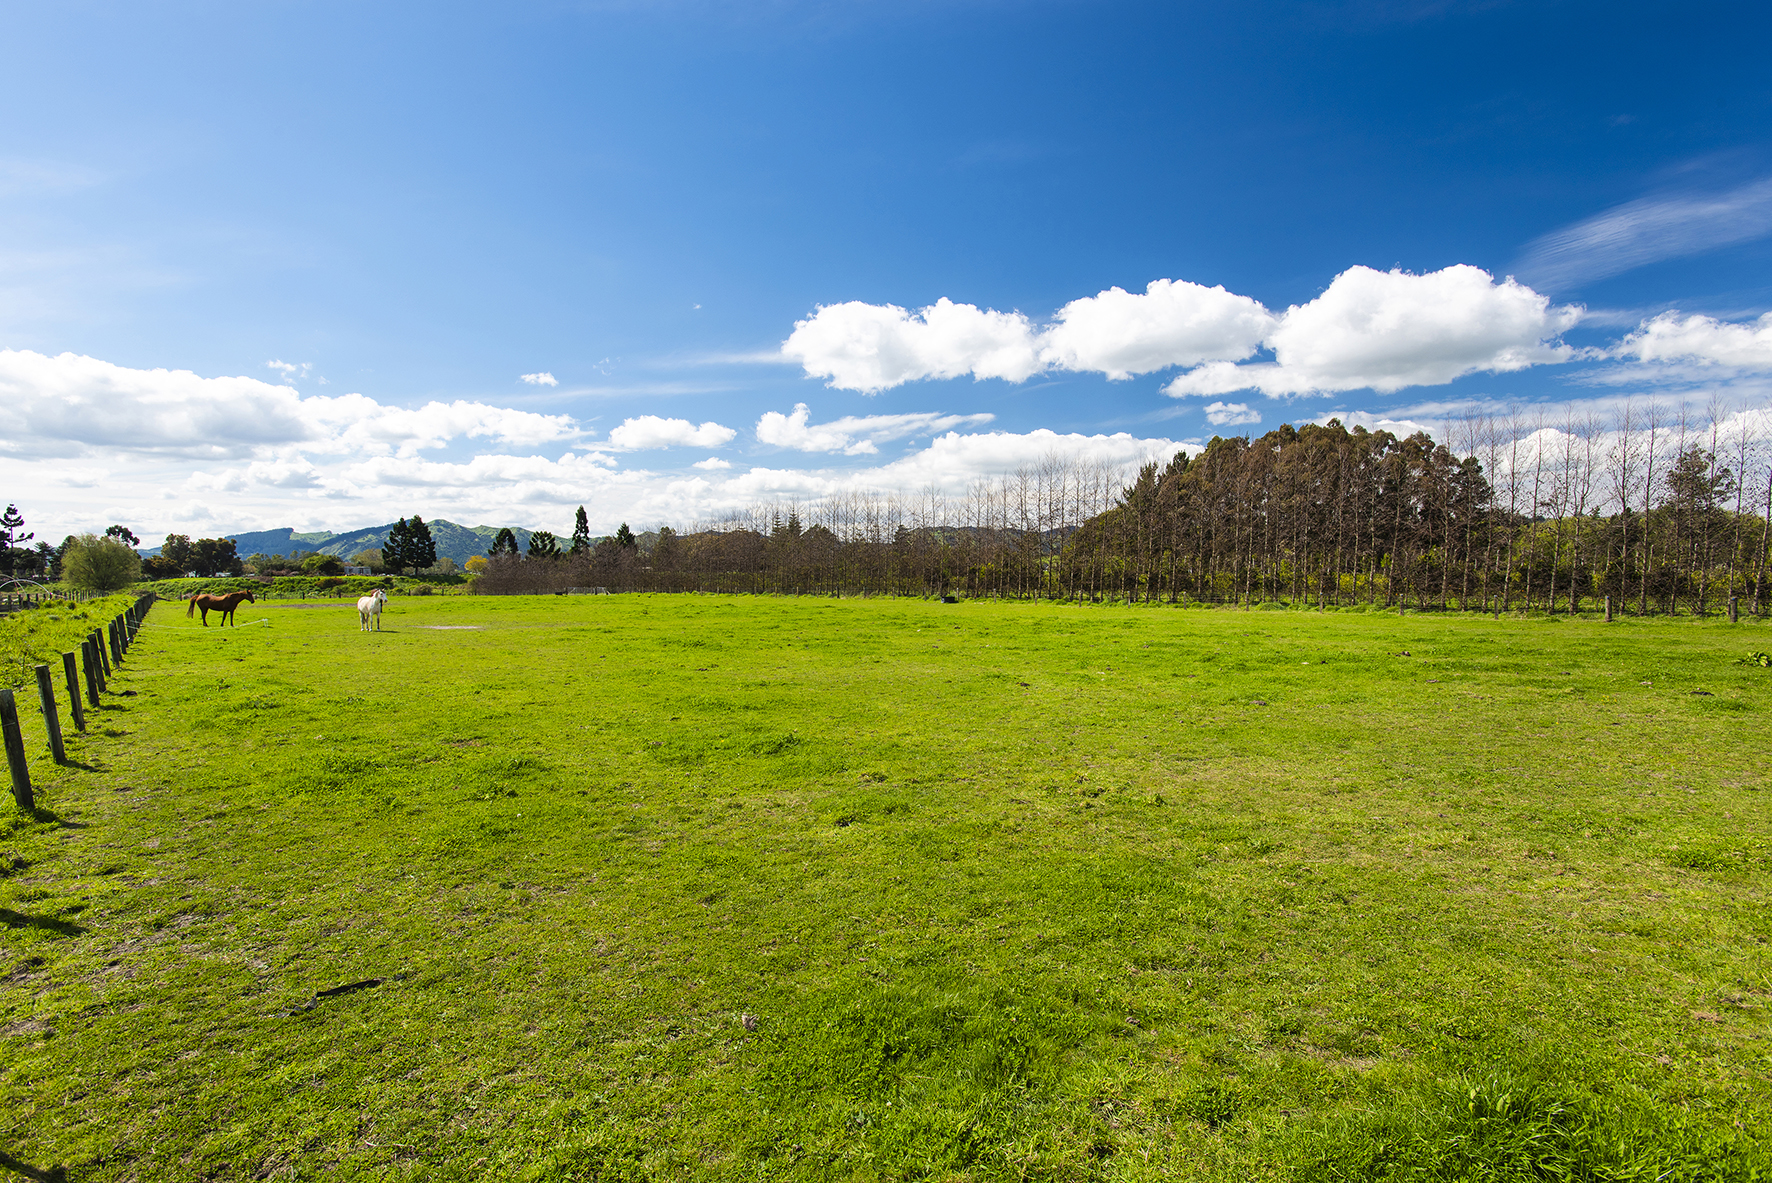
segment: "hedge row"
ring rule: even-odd
[[[356,599],[379,588],[391,596],[447,594],[464,594],[467,590],[466,581],[443,582],[392,575],[386,576],[297,576],[277,577],[268,583],[249,577],[185,578],[161,580],[138,585],[137,591],[151,591],[164,598],[185,598],[195,594],[221,594],[249,589],[260,600]]]

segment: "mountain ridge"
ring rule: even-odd
[[[243,559],[255,554],[324,553],[347,559],[363,550],[380,548],[395,523],[346,532],[297,531],[292,528],[235,532],[204,532],[204,536],[235,539],[237,554]],[[526,548],[532,532],[526,528],[484,525],[467,527],[442,519],[427,522],[439,557],[448,557],[460,563],[477,554],[486,554],[499,531],[508,528],[512,530],[520,549]],[[160,547],[142,550],[143,556],[159,555]]]

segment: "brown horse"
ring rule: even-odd
[[[200,611],[202,615],[201,622],[206,628],[208,611],[214,610],[220,612],[223,625],[233,623],[235,610],[241,602],[256,602],[254,594],[249,590],[235,592],[223,595],[200,594],[192,597],[187,610],[187,618]]]

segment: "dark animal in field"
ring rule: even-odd
[[[207,613],[212,610],[221,613],[221,621],[224,625],[234,623],[234,614],[237,607],[241,602],[256,602],[254,594],[250,591],[240,591],[223,595],[201,594],[191,597],[187,611],[187,618],[201,611],[201,622],[205,628],[207,624]]]

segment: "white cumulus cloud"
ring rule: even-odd
[[[764,413],[757,423],[756,436],[761,443],[806,452],[841,452],[847,455],[874,454],[879,443],[911,436],[945,431],[962,426],[982,425],[995,419],[992,414],[953,415],[936,412],[844,417],[825,424],[810,424],[810,409],[800,402],[788,416],[774,411]]]
[[[944,297],[915,314],[895,305],[872,305],[855,301],[820,307],[812,317],[799,322],[782,347],[782,355],[800,363],[808,375],[827,378],[830,386],[872,394],[917,379],[972,376],[1021,382],[1041,370],[1032,324],[1022,314],[982,310],[971,304],[957,304]]]
[[[694,463],[690,467],[709,472],[731,469],[732,465],[730,461],[717,457],[710,457]]]
[[[467,436],[522,446],[579,438],[581,432],[569,416],[540,414],[474,402],[430,403],[415,409],[384,405],[365,395],[304,396],[289,386],[246,377],[205,378],[186,370],[134,369],[70,353],[52,357],[25,350],[0,350],[0,455],[77,456],[108,452],[168,454],[199,458],[247,457],[284,449],[333,454],[395,452],[408,455]]]
[[[1276,361],[1243,366],[1215,363],[1179,376],[1164,389],[1170,396],[1218,395],[1248,388],[1275,395],[1370,388],[1386,394],[1417,385],[1442,385],[1474,372],[1509,372],[1570,359],[1575,351],[1557,339],[1583,316],[1579,306],[1553,306],[1548,298],[1509,278],[1499,282],[1478,267],[1456,265],[1425,275],[1355,266],[1340,274],[1318,299],[1289,308],[1266,339]]]
[[[539,372],[520,375],[520,381],[532,385],[554,387],[558,386],[558,380],[550,372]]]
[[[1634,357],[1643,362],[1671,362],[1723,367],[1735,370],[1772,370],[1772,313],[1765,314],[1756,321],[1744,324],[1726,322],[1702,315],[1681,316],[1676,312],[1668,312],[1644,322],[1619,344],[1613,355]]]
[[[1057,322],[1043,333],[1040,357],[1047,363],[1070,371],[1100,371],[1115,380],[1176,366],[1194,366],[1203,362],[1240,360],[1253,354],[1276,324],[1276,317],[1256,300],[1215,287],[1161,279],[1149,283],[1144,295],[1131,294],[1117,287],[1068,303],[1057,313]]]
[[[1475,266],[1457,265],[1423,275],[1357,266],[1340,273],[1318,298],[1277,315],[1250,297],[1185,281],[1156,280],[1140,295],[1115,287],[1064,305],[1049,326],[1038,327],[1020,312],[1004,313],[943,299],[921,311],[855,302],[820,307],[812,318],[798,322],[780,352],[832,386],[872,394],[910,381],[971,376],[1019,382],[1047,369],[1098,372],[1116,380],[1173,367],[1194,367],[1167,386],[1169,395],[1219,395],[1252,388],[1273,395],[1370,388],[1387,394],[1411,385],[1438,385],[1472,372],[1506,372],[1570,360],[1576,352],[1558,339],[1584,315],[1580,306],[1553,306],[1548,298],[1510,278],[1499,281]],[[1275,360],[1236,365],[1265,346]]]
[[[737,434],[736,430],[711,421],[697,425],[687,420],[646,415],[627,419],[609,432],[609,443],[616,447],[629,450],[661,449],[675,446],[718,447],[730,442]]]
[[[1216,426],[1241,425],[1257,423],[1263,416],[1245,404],[1217,401],[1206,405],[1204,409],[1208,421]]]

